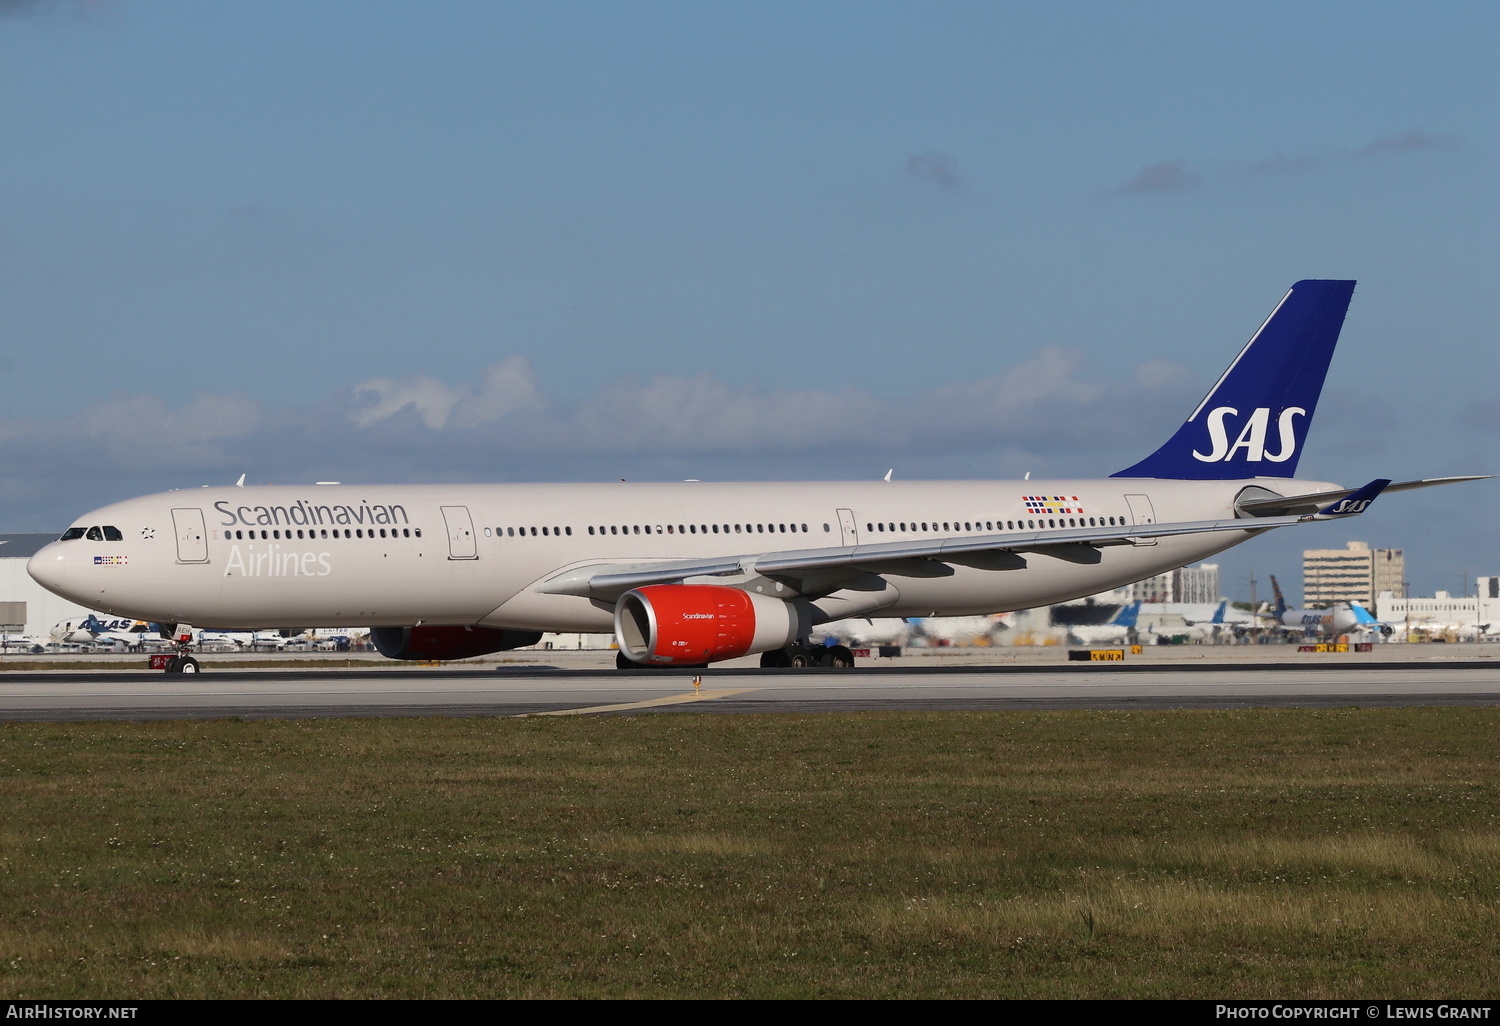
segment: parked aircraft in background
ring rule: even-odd
[[[1356,613],[1356,604],[1344,603],[1324,608],[1290,609],[1276,579],[1273,574],[1270,579],[1272,585],[1275,605],[1272,615],[1272,626],[1283,630],[1310,635],[1340,635],[1368,629],[1372,625],[1379,625],[1361,606]]]
[[[1123,605],[1115,617],[1105,624],[1089,625],[1074,625],[1068,628],[1069,633],[1074,642],[1081,645],[1108,645],[1134,643],[1136,636],[1138,618],[1142,602],[1138,600]]]
[[[1107,479],[902,482],[266,486],[193,489],[115,503],[85,515],[30,560],[29,573],[52,592],[115,612],[161,622],[273,629],[293,622],[368,627],[380,652],[397,659],[464,658],[532,645],[546,632],[615,633],[621,667],[696,666],[758,653],[765,667],[806,661],[815,626],[852,617],[981,615],[1080,599],[1203,559],[1266,530],[1358,515],[1381,493],[1459,480],[1373,481],[1359,488],[1293,478],[1353,288],[1352,281],[1304,281],[1296,283],[1175,434],[1152,455]],[[168,669],[197,669],[186,655]]]
[[[1227,632],[1233,633],[1236,627],[1247,628],[1253,626],[1253,619],[1243,620],[1237,624],[1228,617],[1228,600],[1219,603],[1210,619],[1197,621],[1184,618],[1185,628],[1182,632],[1192,639],[1210,641],[1217,639]]]
[[[29,653],[39,653],[44,652],[53,639],[38,635],[10,634],[2,634],[0,638],[0,652],[18,650]]]
[[[93,644],[135,649],[163,646],[170,643],[161,636],[158,625],[137,619],[109,617],[101,618],[97,613],[90,613],[80,619],[65,619],[53,625],[50,640],[61,644]]]
[[[1396,632],[1394,626],[1384,623],[1371,614],[1363,605],[1357,602],[1350,602],[1349,606],[1356,620],[1355,630],[1389,637]]]

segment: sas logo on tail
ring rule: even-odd
[[[1334,515],[1355,514],[1364,512],[1373,500],[1369,499],[1357,500],[1345,499],[1323,511],[1327,515]]]
[[[1218,462],[1236,459],[1243,449],[1243,459],[1248,462],[1266,461],[1280,463],[1290,460],[1296,451],[1297,439],[1294,433],[1293,419],[1298,416],[1307,417],[1306,409],[1290,406],[1281,412],[1276,422],[1278,438],[1276,451],[1267,451],[1266,439],[1271,413],[1270,408],[1257,408],[1250,414],[1233,443],[1229,441],[1229,417],[1238,417],[1239,413],[1235,408],[1223,406],[1214,409],[1207,415],[1207,427],[1212,447],[1209,453],[1191,452],[1194,458],[1203,462]]]

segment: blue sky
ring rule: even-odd
[[[1300,472],[1345,481],[1497,471],[1497,8],[1486,3],[449,4],[0,0],[0,358],[1,530],[51,530],[90,506],[159,488],[224,481],[633,478],[824,478],[1106,474],[1135,461],[1171,431],[1293,280],[1350,276],[1361,281]],[[1500,572],[1493,484],[1386,499],[1360,524],[1259,541],[1223,557],[1228,593],[1252,570],[1295,579],[1299,549],[1353,538],[1406,549],[1414,589],[1457,588],[1462,574]]]

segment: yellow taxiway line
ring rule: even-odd
[[[703,690],[628,703],[604,705],[590,707],[520,714],[521,717],[532,716],[561,716],[582,715],[625,711],[710,700],[758,690],[754,688],[735,689]]]

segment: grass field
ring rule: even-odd
[[[638,716],[605,718],[328,720],[0,726],[0,995],[7,997],[932,996],[1493,997],[1500,993],[1500,772],[1500,709]]]

